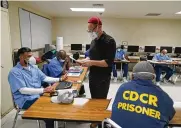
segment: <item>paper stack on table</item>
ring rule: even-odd
[[[181,102],[174,102],[174,108],[181,108]]]
[[[82,98],[74,98],[73,105],[82,106],[86,104],[89,100],[90,99]]]

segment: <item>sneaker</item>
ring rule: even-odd
[[[114,82],[117,82],[117,77],[114,77]]]
[[[160,86],[160,82],[156,82],[156,85],[159,86]]]
[[[123,81],[124,83],[128,82],[126,78],[127,77],[123,77]]]

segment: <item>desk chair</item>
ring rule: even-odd
[[[178,78],[181,78],[181,66],[175,66],[174,70],[174,74],[172,75],[171,79],[175,85],[175,83],[176,83]],[[174,77],[175,75],[175,79]]]
[[[121,127],[112,120],[109,118],[108,118],[102,121],[102,128],[123,128]]]
[[[16,110],[16,114],[14,119],[12,128],[16,128],[15,127],[17,120],[17,119],[19,115],[23,115],[25,111],[24,109],[20,109],[18,106],[18,105],[15,104],[15,101],[14,103],[14,107]],[[39,120],[37,120],[38,128],[42,128],[41,127]],[[12,100],[14,101],[14,99]]]

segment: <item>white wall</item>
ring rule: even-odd
[[[122,41],[128,41],[128,44],[133,45],[138,45],[143,46],[147,45],[166,46],[181,46],[181,20],[167,20],[145,19],[122,19],[111,18],[107,19],[102,19],[103,23],[103,30],[108,34],[109,34],[114,37],[116,41],[119,45]],[[52,28],[53,26],[52,34],[52,38],[54,43],[55,41],[57,36],[63,36],[64,38],[64,44],[79,43],[89,43],[88,35],[86,31],[87,29],[87,18],[54,18],[56,19],[52,19]]]
[[[52,17],[38,10],[28,6],[23,3],[19,1],[9,1],[9,10],[8,8],[9,14],[10,30],[11,38],[12,50],[21,48],[21,38],[20,29],[19,14],[19,8],[22,8],[29,11],[37,14],[48,18],[51,19]],[[40,55],[39,52],[35,52],[34,54],[35,56],[39,56]]]

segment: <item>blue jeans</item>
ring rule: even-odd
[[[124,63],[122,65],[123,73],[124,71],[123,76],[124,77],[126,77],[127,79],[128,71],[128,64]],[[117,77],[117,74],[116,65],[115,62],[112,66],[113,76],[116,77]]]
[[[165,79],[166,78],[168,81],[173,74],[173,70],[169,67],[161,65],[156,65],[155,68],[156,78],[156,82],[159,82],[160,80],[160,78],[162,71],[165,71],[166,73]]]

